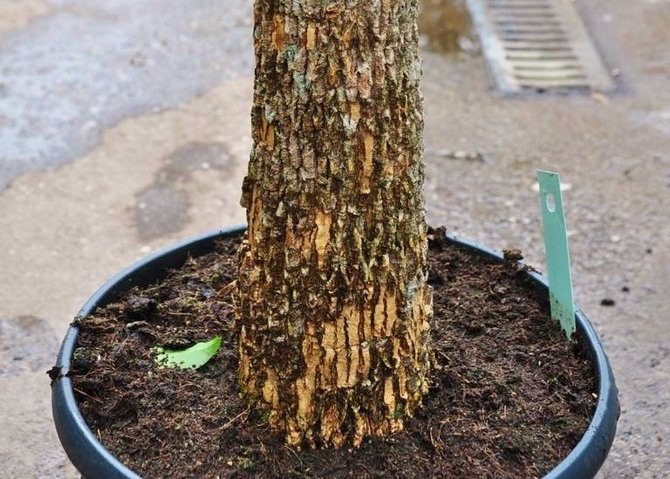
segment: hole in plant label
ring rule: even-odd
[[[552,193],[548,193],[546,196],[546,206],[548,210],[548,211],[552,213],[556,211],[556,203],[554,195]]]

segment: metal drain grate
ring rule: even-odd
[[[555,91],[581,89],[603,91],[612,91],[615,86],[587,32],[585,27],[570,0],[466,0],[479,36],[487,63],[499,89],[504,93],[511,94],[527,91]]]

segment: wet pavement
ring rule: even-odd
[[[50,393],[46,374],[69,321],[83,302],[105,279],[144,254],[184,237],[244,220],[238,199],[250,147],[249,126],[252,64],[250,2],[205,0],[149,2],[125,0],[86,0],[72,1],[0,0],[0,365],[0,477],[78,477],[60,449],[50,418]],[[541,96],[507,99],[494,92],[481,56],[445,54],[443,48],[454,40],[429,16],[423,41],[426,117],[427,211],[432,222],[496,248],[520,246],[530,263],[544,270],[537,192],[533,188],[536,167],[559,170],[564,183],[577,301],[592,319],[610,357],[621,393],[622,411],[617,438],[600,478],[665,478],[670,467],[670,310],[666,292],[670,284],[670,87],[670,3],[666,1],[584,0],[576,2],[609,67],[617,73],[618,91],[611,95]],[[475,51],[466,32],[460,46]],[[602,299],[613,299],[613,306],[601,306]]]
[[[17,176],[31,169],[56,167],[74,159],[95,147],[104,131],[125,118],[149,111],[157,112],[178,106],[194,96],[242,75],[250,76],[253,66],[250,31],[251,9],[248,3],[241,0],[227,0],[225,10],[217,2],[169,0],[161,2],[160,8],[132,0],[59,0],[40,10],[30,9],[41,13],[28,25],[5,33],[0,51],[0,118],[2,122],[0,141],[4,161],[0,165],[0,189]]]

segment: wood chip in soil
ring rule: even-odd
[[[394,478],[398,477],[503,478],[540,477],[557,465],[579,441],[595,408],[596,381],[590,362],[581,348],[566,341],[557,324],[548,317],[548,304],[537,296],[515,262],[498,263],[452,244],[432,239],[429,248],[430,282],[434,289],[434,320],[432,326],[434,361],[431,389],[418,413],[406,425],[405,430],[385,438],[369,438],[357,449],[296,450],[285,445],[282,436],[269,430],[264,419],[250,410],[238,396],[236,342],[229,286],[234,278],[238,237],[221,241],[216,252],[191,260],[161,283],[132,292],[80,322],[79,344],[74,354],[72,380],[82,413],[90,427],[108,449],[125,464],[144,477],[259,477]],[[215,336],[222,335],[222,347],[215,358],[198,370],[157,369],[152,358],[152,346],[180,347]]]

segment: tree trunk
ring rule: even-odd
[[[421,70],[418,54],[417,0],[256,0],[254,33],[256,60],[255,91],[252,112],[253,149],[240,203],[247,208],[248,232],[240,253],[238,279],[239,376],[242,392],[253,405],[267,412],[272,427],[286,432],[288,444],[303,446],[359,444],[366,435],[383,435],[402,429],[404,420],[418,407],[427,388],[429,322],[432,312],[432,295],[426,283],[426,231],[423,194],[422,137],[423,123],[419,82]]]

